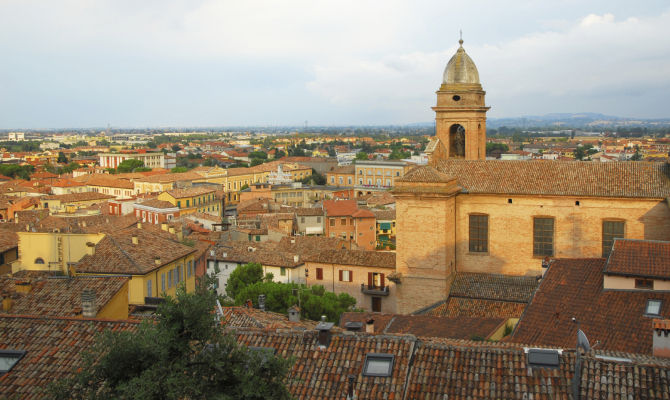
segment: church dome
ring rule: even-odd
[[[443,84],[480,84],[478,72],[474,62],[466,53],[462,45],[463,41],[462,39],[458,41],[460,45],[456,53],[449,61],[445,69],[443,76]]]

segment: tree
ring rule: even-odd
[[[120,173],[125,173],[132,172],[137,168],[144,167],[144,165],[143,161],[134,159],[129,159],[122,161],[117,167],[117,172]]]
[[[249,264],[242,265],[236,268],[231,274],[227,281],[226,292],[231,299],[235,299],[239,291],[248,286],[262,281],[263,277],[263,270],[261,265],[257,263],[247,263]]]
[[[278,399],[290,399],[290,394],[283,383],[288,373],[289,361],[269,354],[253,351],[237,343],[232,335],[224,332],[216,321],[215,308],[216,294],[208,288],[211,278],[204,278],[193,293],[186,293],[184,286],[179,287],[175,297],[167,297],[165,302],[157,308],[158,321],[144,321],[136,331],[115,332],[107,331],[100,335],[89,353],[84,356],[84,364],[72,378],[62,380],[50,386],[47,392],[51,398],[94,399],[138,398],[151,400],[156,399]]]
[[[175,167],[171,169],[172,174],[173,173],[180,173],[187,172],[189,169],[185,167]]]
[[[503,153],[509,151],[509,147],[507,144],[501,143],[489,142],[487,143],[486,144],[486,155],[490,155],[493,151],[498,150]]]
[[[249,153],[249,158],[255,158],[263,160],[267,160],[268,156],[267,157],[267,153],[260,151],[254,151]]]
[[[300,304],[302,317],[317,321],[324,315],[330,322],[337,322],[343,312],[352,311],[357,301],[347,293],[336,294],[325,290],[320,284],[309,287],[293,283],[280,283],[267,281],[257,282],[247,286],[238,291],[235,298],[235,304],[241,305],[250,299],[257,307],[258,296],[262,294],[266,296],[265,301],[265,308],[270,311],[285,314],[292,305]]]
[[[404,152],[402,148],[398,149],[393,149],[391,155],[390,153],[389,159],[393,159],[395,160],[402,159],[406,159],[411,157],[411,152],[409,151],[405,151]]]
[[[633,161],[640,161],[642,160],[642,156],[639,150],[640,150],[638,145],[635,145],[635,153],[631,156],[630,160]]]
[[[254,166],[259,165],[264,163],[264,160],[262,159],[256,158],[252,158],[250,164],[250,166]]]
[[[357,153],[355,159],[358,160],[368,160],[368,154],[362,151]]]
[[[66,156],[63,152],[59,152],[58,155],[57,162],[61,164],[65,164],[69,161],[68,160]]]
[[[171,147],[171,148],[173,152],[177,152],[181,150],[181,147],[178,145],[176,144]]]
[[[312,169],[312,173],[311,175],[306,177],[301,180],[302,183],[305,184],[326,185],[326,177],[316,171],[316,170]]]

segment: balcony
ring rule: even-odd
[[[388,296],[389,294],[389,286],[380,286],[361,284],[361,290],[363,294],[373,295],[378,296]]]

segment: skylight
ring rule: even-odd
[[[660,313],[662,302],[661,300],[652,299],[648,299],[647,302],[646,309],[645,313],[648,315],[660,315]]]
[[[559,353],[557,350],[545,349],[528,349],[527,363],[530,368],[558,368],[560,359],[559,357]]]
[[[388,354],[369,353],[366,356],[363,372],[363,376],[369,376],[388,377],[392,375],[392,371],[394,360],[394,355]]]
[[[25,351],[7,350],[0,350],[0,375],[4,374],[10,371],[26,353]]]

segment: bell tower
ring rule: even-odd
[[[441,86],[437,92],[437,105],[431,108],[436,112],[436,135],[426,149],[430,156],[430,162],[441,159],[461,159],[472,160],[485,159],[486,143],[486,112],[490,109],[485,104],[485,93],[480,83],[477,68],[462,46],[463,42],[462,37],[459,41],[460,45],[456,53],[449,61],[445,69]]]

